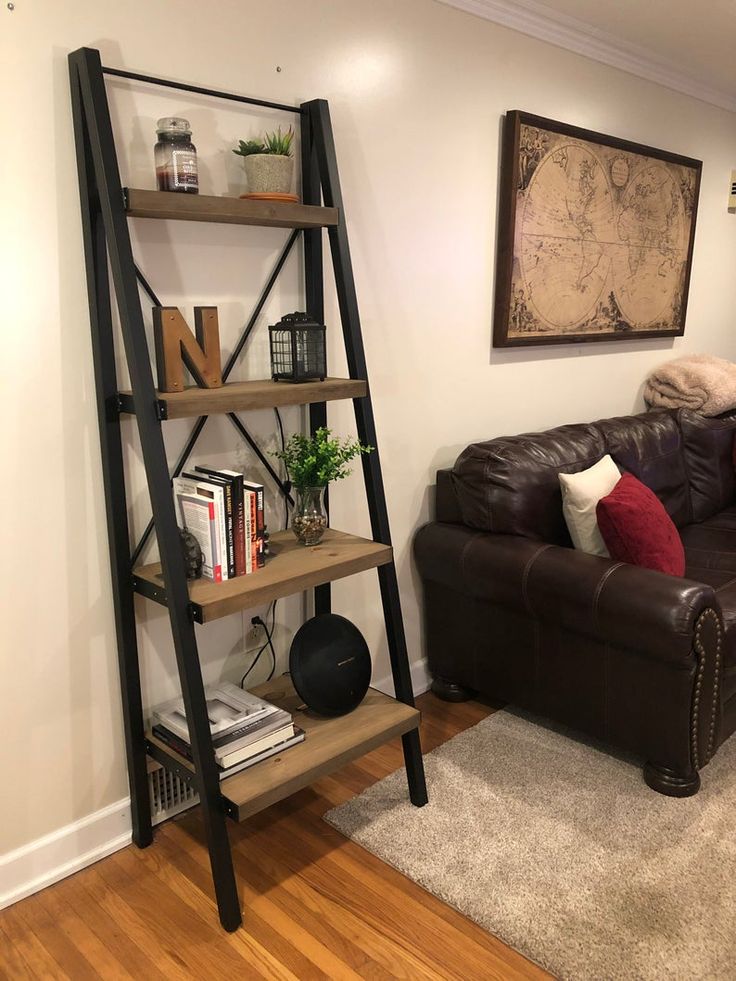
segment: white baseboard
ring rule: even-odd
[[[0,857],[0,910],[96,862],[129,844],[131,840],[131,819],[129,799],[125,798]]]

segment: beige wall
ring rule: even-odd
[[[726,212],[727,180],[736,160],[736,134],[733,115],[427,0],[339,0],[179,2],[171,0],[17,0],[14,14],[0,8],[3,109],[0,183],[4,234],[2,264],[4,313],[1,429],[4,502],[0,773],[4,790],[0,835],[1,854],[122,798],[126,792],[111,599],[66,66],[67,51],[85,44],[101,48],[104,62],[289,102],[321,97],[331,100],[410,648],[418,685],[423,676],[418,599],[410,555],[411,533],[429,515],[432,475],[472,439],[640,409],[642,382],[649,367],[674,354],[697,350],[734,358],[735,217]],[[508,108],[519,108],[704,159],[703,181],[686,336],[679,340],[502,352],[492,350],[490,338],[500,119]],[[166,303],[218,303],[227,347],[241,325],[284,234],[264,230],[138,222],[134,232],[136,255]],[[227,147],[277,120],[274,116],[249,117],[225,105],[116,83],[109,86],[125,182],[152,187],[151,150],[155,117],[181,111],[193,121],[205,192],[237,193],[239,170]],[[175,690],[166,615],[140,604],[146,698],[157,699]],[[336,586],[336,607],[360,624],[376,651],[376,680],[388,677],[375,579],[370,574]],[[230,618],[202,634],[206,677],[237,677],[247,616]],[[333,495],[336,526],[368,531],[359,482],[352,480]],[[136,440],[130,435],[132,520],[140,529],[147,505]],[[301,277],[294,262],[261,323],[296,307]],[[215,422],[204,448],[208,459],[225,461],[230,429]],[[261,330],[242,377],[266,370],[265,336]],[[301,602],[281,608],[280,649],[285,651]],[[334,301],[329,302],[333,370],[340,370]],[[330,415],[336,430],[353,431],[348,406]],[[187,432],[183,424],[168,431],[172,456]],[[267,444],[272,421],[267,414],[252,422]]]

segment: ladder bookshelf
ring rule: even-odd
[[[77,158],[115,618],[134,843],[143,848],[153,841],[145,757],[153,758],[198,790],[220,919],[226,931],[238,929],[242,919],[226,820],[243,820],[396,736],[401,735],[410,799],[418,807],[428,802],[419,737],[419,713],[415,707],[378,449],[361,459],[371,524],[372,541],[329,528],[319,547],[303,548],[289,531],[272,536],[272,556],[263,570],[218,584],[203,580],[187,583],[171,489],[171,479],[182,471],[209,414],[226,414],[288,499],[289,493],[246,429],[237,412],[296,404],[309,405],[310,429],[326,424],[328,400],[352,399],[359,442],[378,447],[329,110],[324,99],[289,106],[103,66],[97,49],[83,48],[69,54],[71,96]],[[294,229],[222,375],[228,378],[297,236],[303,235],[307,314],[324,322],[323,229],[327,229],[350,378],[291,385],[266,380],[230,383],[213,390],[190,388],[177,394],[156,392],[144,326],[139,286],[159,305],[155,294],[133,261],[128,219],[201,221]],[[220,782],[209,731],[195,625],[312,588],[316,613],[331,611],[330,582],[374,567],[377,571],[396,698],[371,689],[356,711],[336,719],[321,719],[302,709],[286,675],[255,689],[256,693],[290,711],[307,734],[305,742]],[[301,127],[302,204],[288,204],[122,188],[105,87],[105,74],[298,115]],[[135,592],[168,608],[178,670],[191,738],[192,764],[145,732],[134,604]],[[131,555],[123,465],[121,419],[127,412],[136,419],[154,517]],[[167,461],[162,428],[168,418],[198,419],[171,474]],[[117,390],[112,314],[113,293],[117,302],[131,391]],[[161,562],[142,566],[137,562],[149,535],[155,528]]]

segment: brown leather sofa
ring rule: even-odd
[[[476,443],[462,453],[453,468],[437,474],[436,520],[419,529],[413,548],[423,584],[425,638],[434,691],[447,699],[461,699],[477,692],[524,707],[639,755],[645,761],[644,776],[651,788],[674,797],[697,793],[701,770],[736,727],[736,516],[733,448],[736,419],[708,419],[686,411],[659,411]],[[686,551],[687,573],[683,579],[573,550],[563,516],[558,473],[585,470],[606,453],[655,492],[678,527]]]

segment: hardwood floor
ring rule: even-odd
[[[244,915],[244,928],[227,935],[219,926],[198,810],[158,828],[154,845],[143,851],[131,846],[0,913],[0,978],[138,979],[245,978],[296,979],[542,979],[549,975],[326,824],[321,815],[401,765],[401,746],[398,739],[240,825],[229,824]],[[423,750],[427,752],[494,711],[483,703],[446,704],[429,694],[421,696]]]

